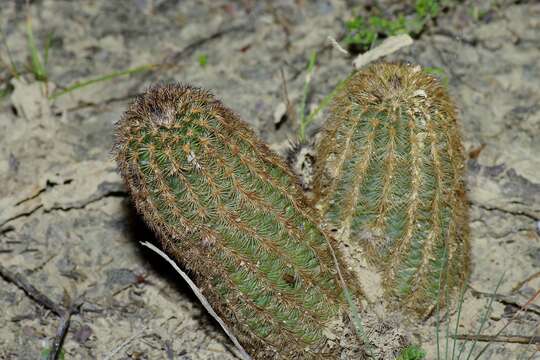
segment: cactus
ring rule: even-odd
[[[212,306],[246,349],[257,359],[274,359],[315,358],[334,354],[337,350],[329,345],[327,335],[333,322],[342,317],[344,306],[342,292],[331,247],[332,239],[320,228],[317,212],[308,204],[294,176],[280,158],[269,150],[239,118],[206,91],[192,87],[173,84],[153,87],[130,106],[117,125],[115,152],[118,166],[137,209],[157,235],[166,251],[176,260],[192,271],[197,284]]]
[[[338,237],[360,249],[369,263],[382,273],[382,284],[391,303],[399,305],[420,314],[430,312],[436,304],[444,305],[446,292],[463,285],[468,273],[469,256],[467,203],[463,179],[464,162],[462,146],[454,107],[445,90],[435,79],[414,66],[393,64],[376,64],[352,75],[335,97],[328,120],[316,149],[317,161],[314,188],[316,202],[329,226],[338,231]]]

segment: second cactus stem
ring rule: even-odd
[[[317,150],[318,164],[315,174],[314,189],[319,206],[328,223],[352,246],[360,247],[368,261],[381,271],[386,293],[407,308],[421,314],[431,311],[435,304],[444,302],[447,290],[462,286],[468,274],[469,256],[467,203],[463,179],[464,163],[463,150],[454,107],[444,88],[433,78],[414,66],[393,64],[376,64],[351,76],[337,95]]]

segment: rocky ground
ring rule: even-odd
[[[11,81],[14,89],[0,101],[0,265],[25,279],[58,304],[82,303],[73,317],[63,347],[65,359],[235,359],[230,343],[166,262],[138,243],[154,239],[133,210],[111,157],[113,126],[131,98],[155,82],[175,80],[209,88],[253,126],[274,149],[281,151],[297,130],[297,124],[283,116],[282,68],[290,101],[299,107],[310,53],[317,50],[318,60],[308,99],[308,107],[315,107],[351,69],[351,62],[326,42],[329,35],[339,39],[344,34],[344,20],[351,18],[351,9],[363,9],[352,1],[184,1],[136,0],[132,1],[30,1],[29,12],[23,1],[5,1],[0,10],[1,32],[4,39],[0,54],[5,64],[10,56],[22,71],[27,59],[26,18],[30,13],[37,44],[44,42],[49,32],[53,33],[49,54],[47,87],[28,74],[12,80],[7,66],[0,70],[0,81]],[[468,151],[468,186],[471,205],[473,268],[469,290],[465,296],[459,334],[475,334],[490,295],[504,276],[483,334],[495,334],[540,287],[540,238],[540,5],[535,1],[477,1],[461,3],[443,15],[409,47],[392,55],[390,59],[445,69],[449,89],[460,111],[465,146]],[[61,321],[57,314],[42,307],[10,281],[0,278],[0,359],[36,359],[45,356]],[[49,101],[46,96],[78,81],[145,64],[161,64],[151,71],[97,83]],[[481,359],[540,359],[533,344],[492,343]],[[539,335],[540,303],[537,299],[525,312],[519,313],[503,334],[525,336]],[[434,317],[416,326],[406,327],[411,340],[428,351],[428,360],[437,358]],[[480,17],[472,15],[472,3],[487,11]],[[324,120],[322,115],[310,130],[314,131]],[[487,343],[477,343],[475,354]]]

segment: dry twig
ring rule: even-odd
[[[513,296],[509,296],[501,294],[495,294],[483,292],[474,289],[474,288],[470,287],[472,295],[476,297],[489,297],[489,298],[493,297],[495,301],[499,302],[505,305],[510,305],[519,308],[523,311],[534,313],[540,315],[540,306],[531,303],[526,309],[525,305],[521,303]]]
[[[21,274],[13,273],[1,265],[0,266],[0,276],[4,278],[8,282],[12,283],[25,292],[32,299],[61,318],[59,325],[52,343],[51,348],[47,357],[48,360],[55,360],[59,355],[63,341],[69,327],[71,316],[79,311],[79,309],[82,304],[80,300],[75,302],[68,308],[65,307],[56,303],[29,283]]]
[[[339,52],[347,56],[350,56],[350,53],[341,46],[336,39],[330,36],[327,37],[329,38],[327,38],[329,42],[333,47],[335,49]]]
[[[459,340],[475,341],[486,342],[498,342],[513,343],[530,345],[531,344],[540,344],[540,336],[531,336],[509,335],[501,335],[497,336],[493,335],[473,335],[462,334],[458,335],[451,335],[452,338]]]
[[[6,268],[0,265],[0,276],[4,278],[8,282],[12,283],[25,292],[28,296],[41,305],[45,308],[51,311],[59,316],[63,316],[66,310],[63,306],[57,304],[53,301],[47,296],[41,292],[32,285],[21,275],[17,273],[13,273]]]
[[[283,68],[280,68],[280,74],[282,82],[283,92],[283,99],[286,105],[286,113],[288,118],[292,121],[296,121],[296,115],[295,117],[294,107],[293,107],[288,94],[287,83]]]
[[[67,309],[65,311],[61,318],[55,337],[52,342],[51,349],[48,356],[48,360],[56,360],[60,352],[61,347],[66,334],[69,327],[71,317],[74,313],[78,312],[80,307],[83,304],[80,302],[75,302]]]
[[[511,293],[514,293],[518,291],[526,284],[532,280],[536,278],[540,277],[540,271],[531,275],[525,279],[526,280],[521,281],[512,288]]]

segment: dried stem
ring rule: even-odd
[[[151,243],[147,242],[139,242],[144,246],[149,248],[155,252],[163,258],[173,266],[173,267],[187,283],[195,294],[201,303],[208,312],[220,325],[226,334],[236,347],[240,353],[242,359],[247,360],[251,360],[250,356],[245,350],[234,335],[228,328],[224,322],[217,314],[213,309],[205,297],[188,275],[179,268],[176,263],[163,252]]]

